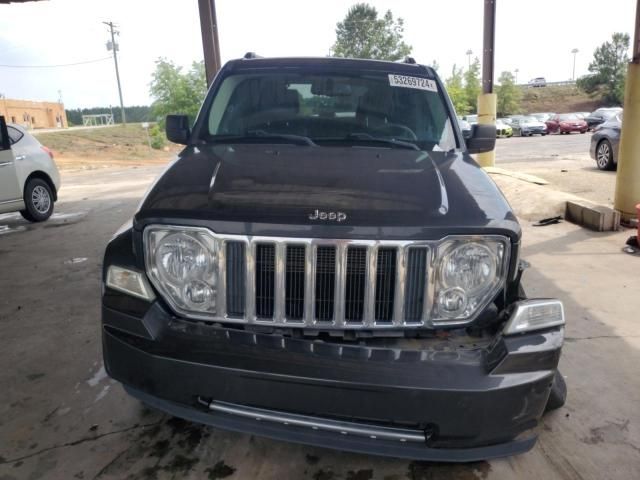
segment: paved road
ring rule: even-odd
[[[566,407],[546,417],[540,428],[540,441],[532,452],[515,458],[464,465],[446,465],[385,459],[289,444],[190,424],[149,410],[127,396],[119,385],[107,378],[102,364],[99,330],[100,300],[100,270],[104,246],[117,227],[130,217],[146,188],[160,169],[150,168],[65,173],[58,216],[45,224],[29,225],[16,215],[0,216],[0,264],[0,437],[0,479],[117,479],[214,478],[394,480],[409,479],[631,479],[640,471],[640,387],[638,376],[640,327],[637,321],[637,282],[638,260],[619,253],[626,234],[594,234],[566,224],[537,229],[525,226],[524,253],[534,265],[525,278],[530,295],[559,296],[565,301],[570,322],[561,366],[571,389]]]
[[[559,158],[580,158],[589,157],[589,149],[591,133],[585,134],[555,135],[524,137],[515,137],[497,140],[496,155],[496,161],[497,165],[520,162],[525,162],[546,161]]]

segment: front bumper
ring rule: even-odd
[[[262,435],[284,440],[350,451],[433,461],[473,461],[522,453],[533,447],[536,438],[531,432],[544,410],[563,341],[563,328],[558,328],[510,337],[497,337],[491,344],[472,346],[431,347],[417,343],[420,348],[393,348],[291,338],[274,333],[259,333],[187,321],[174,317],[158,301],[142,315],[132,307],[128,313],[109,307],[108,302],[103,308],[103,345],[105,365],[110,376],[123,383],[129,393],[154,407],[183,418],[223,428]]]

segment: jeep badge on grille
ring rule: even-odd
[[[342,212],[329,212],[319,211],[317,208],[314,213],[311,214],[307,217],[311,220],[325,220],[341,222],[347,220],[347,215]]]

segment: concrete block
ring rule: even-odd
[[[575,201],[566,201],[565,219],[569,221],[596,231],[613,231],[617,230],[620,224],[620,213],[612,208],[586,201]]]

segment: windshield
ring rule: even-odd
[[[276,142],[287,136],[305,137],[321,147],[365,143],[389,147],[408,143],[421,149],[447,151],[456,147],[456,139],[442,94],[433,80],[425,78],[374,72],[314,73],[274,71],[230,74],[221,82],[208,113],[205,141],[231,141],[249,137],[259,137],[265,142]]]
[[[558,117],[560,121],[572,121],[581,119],[576,115],[574,114],[566,114],[564,115],[559,115],[559,117]]]
[[[526,116],[520,119],[521,124],[523,122],[527,123],[534,122],[539,123],[539,119],[533,116]]]

